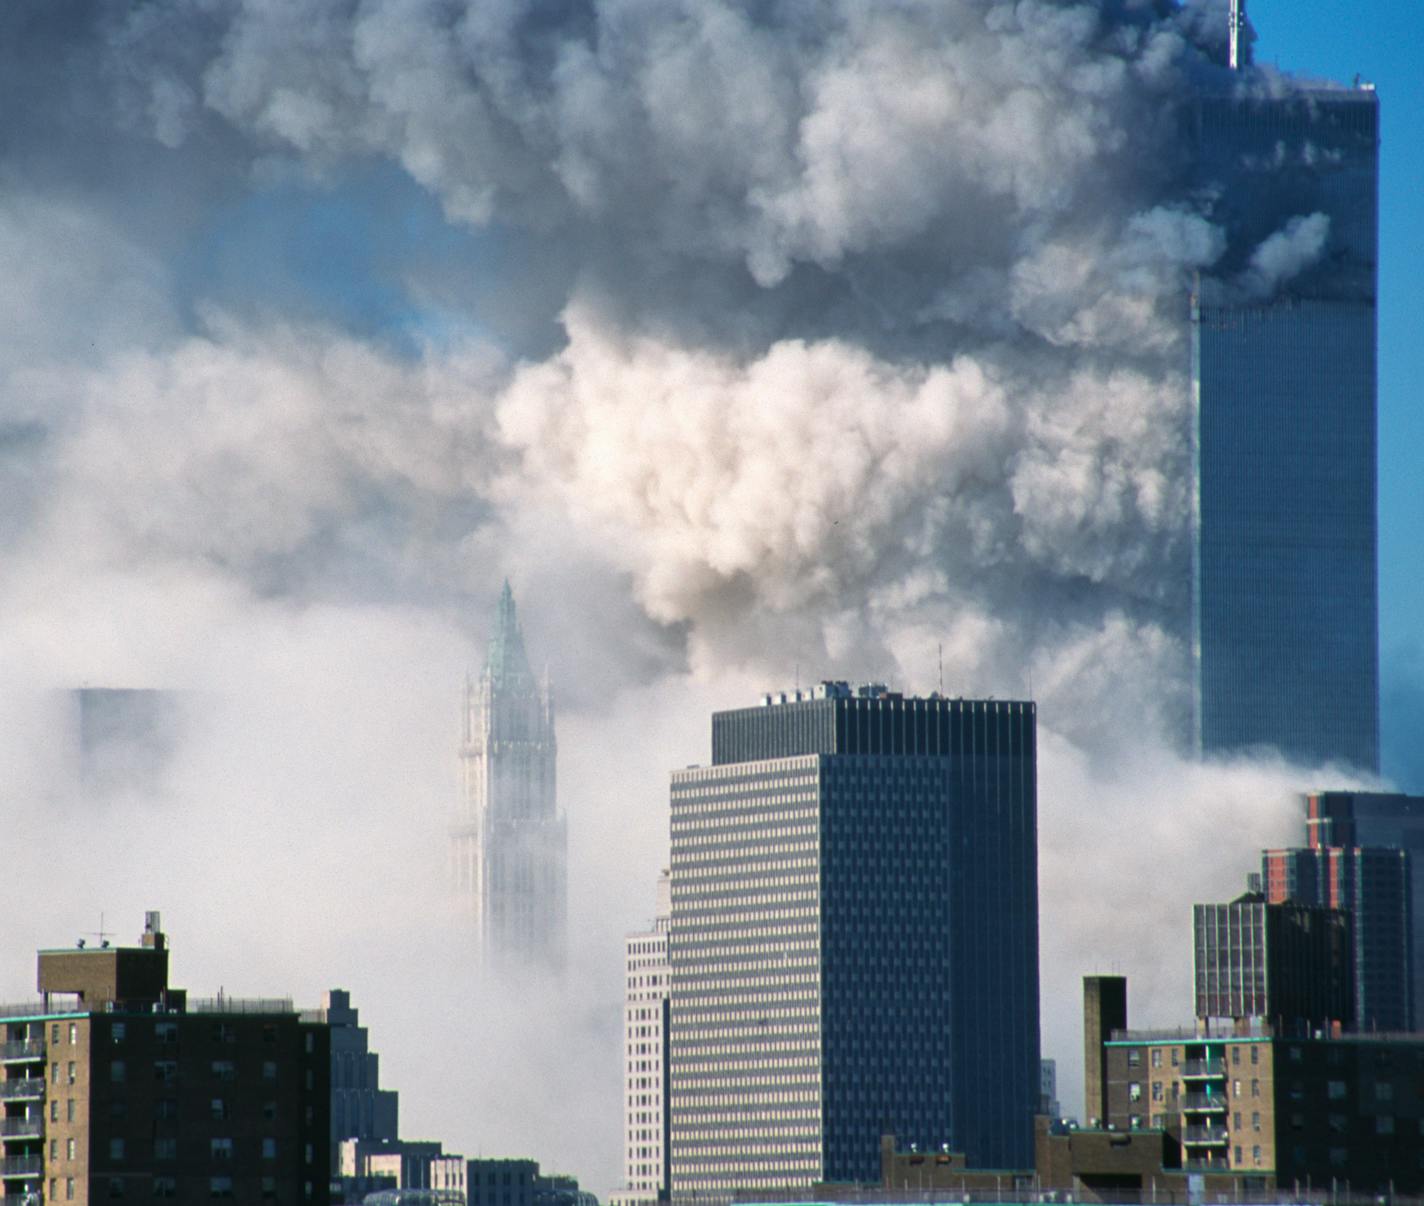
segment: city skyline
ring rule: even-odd
[[[986,0],[915,6],[756,7],[678,0],[640,12],[603,0],[529,18],[524,7],[356,3],[102,5],[15,0],[0,16],[0,262],[9,285],[0,339],[0,806],[21,859],[6,890],[55,903],[44,917],[22,910],[15,941],[38,946],[152,902],[212,935],[215,953],[189,947],[195,976],[278,983],[316,1000],[329,958],[350,957],[362,1014],[383,1018],[382,1054],[420,1124],[445,1108],[449,1068],[423,1068],[414,1007],[388,981],[415,982],[453,1038],[450,1060],[501,1085],[500,1103],[471,1106],[458,1146],[530,1140],[552,1163],[616,1180],[621,936],[647,915],[647,883],[666,859],[666,769],[707,759],[700,717],[821,675],[956,695],[1039,698],[1046,987],[1062,999],[1082,971],[1126,959],[1146,1018],[1170,1018],[1181,1000],[1188,899],[1225,899],[1261,850],[1296,842],[1292,792],[1371,783],[1266,757],[1201,767],[1158,738],[1164,697],[1183,713],[1191,678],[1178,603],[1187,566],[1186,353],[1161,312],[1219,247],[1218,233],[1184,176],[1170,118],[1220,57],[1219,4],[993,6]],[[560,777],[569,818],[570,991],[543,1003],[559,1022],[547,1047],[525,1001],[454,966],[446,870],[461,667],[478,665],[504,577],[528,600],[529,645],[559,671]],[[1382,767],[1406,792],[1424,789],[1411,728],[1424,713],[1416,406],[1422,84],[1414,59],[1424,15],[1409,8],[1251,0],[1257,66],[1377,84],[1381,106],[1379,493]],[[80,813],[66,793],[57,711],[39,695],[85,684],[172,694],[182,739],[145,767],[142,797]],[[1044,1052],[1059,1058],[1063,1098],[1076,1099],[1078,1034],[1069,1022],[1044,1016]],[[1120,836],[1139,827],[1193,876],[1119,865]],[[1124,915],[1090,888],[1107,876],[1142,907]],[[484,1019],[484,1044],[459,1025],[466,1012]],[[1230,823],[1239,852],[1211,837]]]

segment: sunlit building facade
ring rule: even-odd
[[[675,1202],[719,1202],[739,1193],[807,1189],[813,1182],[872,1180],[879,1176],[880,1136],[890,1130],[906,1142],[963,1151],[975,1167],[1025,1167],[1033,1162],[1032,1117],[1039,1101],[1035,711],[1032,703],[908,698],[876,688],[827,683],[793,696],[767,697],[763,706],[714,715],[712,765],[675,772],[672,779],[672,876],[670,1058],[671,1189]]]

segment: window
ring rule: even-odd
[[[49,1148],[49,1156],[52,1161],[58,1161],[58,1139],[51,1138]]]
[[[1252,1112],[1252,1129],[1255,1131],[1260,1131],[1261,1127],[1261,1116],[1259,1112]]]
[[[1140,1101],[1142,1096],[1142,1088],[1140,1082],[1131,1082],[1129,1085],[1129,1102],[1136,1102]]]
[[[233,1185],[231,1176],[212,1176],[210,1180],[210,1198],[231,1198],[233,1194]]]
[[[1163,1099],[1163,1089],[1162,1082],[1158,1081],[1153,1081],[1151,1087],[1151,1098],[1154,1103],[1160,1103]]]
[[[58,1062],[53,1062],[51,1068],[51,1082],[56,1085],[59,1084],[60,1078],[60,1066]]]
[[[1176,1047],[1171,1049],[1170,1058],[1171,1066],[1176,1068],[1179,1064],[1179,1051]]]
[[[1328,1081],[1327,1088],[1327,1096],[1329,1100],[1341,1100],[1345,1098],[1346,1094],[1346,1085],[1344,1081]]]
[[[72,1045],[77,1043],[77,1023],[71,1022],[68,1027],[68,1042]]]
[[[1235,1148],[1235,1156],[1234,1163],[1238,1166],[1244,1163],[1242,1146],[1238,1145]]]
[[[66,1142],[66,1159],[71,1160],[76,1159],[76,1149],[77,1143],[75,1137],[69,1137]]]
[[[1231,1061],[1233,1065],[1240,1065],[1240,1047],[1234,1045],[1231,1049]]]
[[[309,1142],[304,1145],[304,1162],[309,1165],[313,1163],[314,1155],[313,1145]]]
[[[1141,1050],[1137,1048],[1130,1048],[1127,1054],[1127,1062],[1129,1067],[1136,1067],[1141,1065]]]
[[[1242,1082],[1238,1079],[1233,1081],[1233,1096],[1238,1098],[1242,1096]]]
[[[57,1045],[60,1043],[60,1026],[57,1022],[51,1025],[51,1045]]]
[[[262,1067],[262,1075],[264,1080],[275,1080],[277,1077],[277,1064],[273,1061],[264,1061]]]
[[[271,1099],[263,1102],[262,1109],[262,1115],[265,1120],[275,1120],[277,1116],[277,1103]]]
[[[177,1041],[177,1033],[178,1027],[176,1022],[164,1021],[155,1024],[155,1038],[160,1043],[172,1043]],[[160,1178],[160,1180],[167,1180],[167,1178]]]
[[[276,1182],[274,1177],[263,1177],[261,1180],[261,1196],[263,1200],[275,1200],[276,1196]]]
[[[210,1156],[216,1160],[231,1160],[233,1153],[233,1142],[231,1138],[211,1138],[210,1143]]]
[[[1375,1100],[1379,1102],[1389,1102],[1393,1100],[1393,1085],[1389,1082],[1376,1082],[1374,1087],[1375,1091]]]
[[[1386,1115],[1380,1115],[1376,1117],[1376,1133],[1380,1135],[1391,1135],[1395,1133],[1394,1116]]]
[[[65,1196],[66,1200],[72,1200],[74,1196],[75,1179],[72,1177],[66,1177]]]
[[[111,1120],[121,1120],[127,1117],[127,1101],[123,1098],[116,1097],[110,1100],[109,1107],[109,1116]]]
[[[115,1044],[119,1044],[125,1041],[126,1035],[126,1024],[121,1021],[114,1021],[111,1026],[111,1041]]]
[[[157,1198],[176,1198],[176,1178],[168,1176],[154,1176],[152,1183],[152,1197]]]
[[[1347,1120],[1344,1114],[1332,1113],[1328,1117],[1328,1126],[1330,1130],[1335,1133],[1344,1133],[1347,1129]]]
[[[1292,1046],[1288,1048],[1288,1057],[1291,1062],[1298,1063],[1303,1060],[1302,1048],[1298,1046]]]
[[[263,1137],[261,1141],[261,1158],[265,1160],[271,1160],[276,1158],[276,1139],[273,1137]]]
[[[123,1138],[111,1138],[109,1142],[109,1159],[115,1161],[120,1161],[124,1159],[125,1153],[125,1142]]]
[[[1329,1162],[1332,1166],[1341,1167],[1345,1165],[1347,1157],[1347,1149],[1340,1147],[1333,1147],[1328,1150],[1328,1158]]]
[[[1253,1145],[1252,1150],[1252,1161],[1257,1164],[1261,1163],[1262,1153],[1262,1149],[1260,1145]]]
[[[159,1137],[154,1139],[154,1158],[158,1160],[171,1160],[176,1158],[177,1152],[177,1140],[173,1137]]]
[[[214,1042],[233,1043],[236,1038],[234,1028],[230,1023],[216,1022],[212,1026],[212,1038]]]
[[[233,1081],[236,1076],[235,1064],[231,1061],[225,1060],[212,1061],[211,1068],[212,1075],[217,1079],[224,1081]]]
[[[124,1060],[114,1060],[110,1062],[110,1081],[115,1084],[124,1083],[126,1079],[126,1066]]]
[[[156,1060],[154,1064],[155,1080],[160,1083],[169,1084],[174,1083],[177,1078],[177,1062],[173,1060]]]
[[[210,1104],[210,1109],[211,1117],[215,1120],[225,1120],[228,1116],[228,1111],[225,1099],[221,1098],[212,1098]]]
[[[54,1122],[58,1122],[58,1115],[59,1103],[58,1099],[51,1099],[50,1104],[50,1121]]]
[[[1260,1083],[1258,1079],[1253,1079],[1251,1082],[1251,1096],[1254,1098],[1260,1096]]]
[[[1259,1064],[1259,1048],[1254,1043],[1250,1048],[1250,1062],[1254,1065]]]
[[[154,1118],[160,1120],[174,1120],[178,1117],[177,1102],[175,1098],[160,1098],[155,1102],[154,1111]]]
[[[275,1024],[269,1023],[263,1024],[262,1033],[263,1043],[272,1044],[277,1041],[277,1028]]]
[[[68,1061],[67,1066],[67,1082],[71,1085],[76,1083],[76,1061]]]
[[[1151,1067],[1155,1069],[1161,1067],[1161,1048],[1153,1048],[1151,1051]]]
[[[1233,1119],[1233,1129],[1238,1131],[1242,1129],[1242,1114],[1239,1112],[1235,1112]]]

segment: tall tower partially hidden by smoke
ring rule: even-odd
[[[511,590],[506,581],[499,601],[495,628],[478,684],[466,679],[461,757],[463,786],[461,812],[451,832],[455,884],[474,918],[484,960],[500,964],[562,967],[565,949],[566,901],[566,824],[556,802],[556,749],[553,702],[548,684],[537,681],[529,664]]]
[[[1192,298],[1192,341],[1196,474],[1193,604],[1195,740],[1206,755],[1270,746],[1297,760],[1378,770],[1376,501],[1376,310],[1378,103],[1372,87],[1270,89],[1243,71],[1232,88],[1200,96],[1193,110],[1199,188],[1234,248]],[[1241,0],[1233,0],[1231,66],[1249,66],[1249,45]]]

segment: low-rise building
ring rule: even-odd
[[[307,1205],[328,1202],[329,1048],[327,1027],[302,1021],[289,1000],[193,999],[168,984],[168,948],[157,913],[149,913],[139,948],[100,946],[40,951],[38,957],[39,1002],[0,1006],[0,1174],[6,1199],[98,1203],[120,1199],[197,1201],[211,1198]]]

